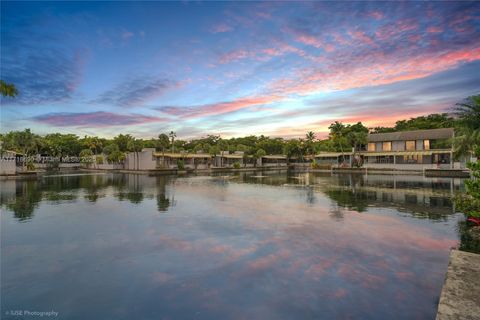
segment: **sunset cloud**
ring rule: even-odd
[[[147,77],[137,77],[139,78],[130,79],[119,84],[112,89],[102,93],[99,97],[91,102],[95,104],[106,104],[125,107],[142,105],[148,101],[163,94],[168,90],[177,87],[178,83],[165,78]]]
[[[475,74],[480,74],[480,44],[478,32],[480,25],[480,4],[476,2],[415,3],[395,2],[301,2],[294,9],[287,3],[252,3],[216,2],[209,6],[172,4],[167,11],[163,3],[144,11],[145,3],[131,3],[132,10],[123,10],[115,6],[81,8],[72,2],[51,4],[51,11],[40,2],[28,6],[22,2],[7,2],[4,7],[1,67],[2,79],[15,84],[21,93],[14,99],[2,99],[2,130],[20,129],[33,123],[47,124],[38,129],[47,132],[64,123],[78,124],[79,132],[91,134],[85,128],[111,128],[101,131],[110,134],[122,131],[121,124],[127,124],[130,131],[155,136],[158,130],[176,130],[191,137],[213,132],[226,135],[265,134],[288,137],[303,136],[306,130],[325,133],[329,121],[361,121],[370,126],[422,114],[445,111],[454,103],[480,90]],[[160,119],[151,115],[159,111]],[[85,105],[89,111],[78,109]]]
[[[126,115],[107,112],[97,111],[98,112],[76,113],[71,113],[67,112],[59,113],[53,113],[37,116],[32,118],[33,121],[47,124],[52,126],[63,127],[80,127],[87,128],[102,127],[121,126],[125,126],[155,122],[161,122],[166,120],[161,118],[148,116],[137,114],[126,114]]]
[[[228,113],[255,106],[271,104],[280,100],[281,98],[277,96],[267,96],[263,97],[250,97],[240,98],[232,101],[196,106],[174,107],[164,106],[166,107],[160,107],[155,110],[157,110],[170,115],[188,119]]]

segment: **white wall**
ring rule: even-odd
[[[157,166],[156,158],[153,156],[154,148],[145,148],[140,152],[136,152],[138,153],[133,152],[127,153],[125,159],[124,168],[128,170],[155,170]]]
[[[15,160],[10,160],[0,159],[0,175],[15,175],[16,173],[16,164]]]
[[[439,166],[436,165],[438,164],[393,164],[371,163],[366,163],[362,166],[366,168],[385,169],[407,170],[417,171],[425,169],[448,169],[450,168],[450,164],[443,164]]]

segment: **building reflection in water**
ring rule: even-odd
[[[220,190],[217,196],[222,196],[222,191],[232,183],[260,184],[283,187],[295,187],[303,189],[305,193],[305,201],[312,206],[317,200],[319,193],[326,195],[331,201],[331,214],[334,219],[343,218],[342,210],[348,209],[363,213],[370,207],[391,208],[420,218],[442,220],[456,211],[450,198],[457,192],[463,189],[463,180],[456,178],[428,178],[412,175],[365,175],[359,174],[337,175],[325,173],[288,174],[274,171],[272,172],[243,172],[231,175],[215,175],[211,177],[202,177]],[[28,180],[1,180],[0,204],[12,212],[19,221],[26,221],[32,217],[39,202],[44,201],[56,204],[77,201],[81,199],[94,203],[110,195],[120,201],[127,201],[133,204],[139,204],[146,200],[156,200],[158,211],[165,212],[175,205],[175,183],[179,178],[172,176],[153,176],[130,174],[69,174],[56,176],[44,176],[38,179]]]

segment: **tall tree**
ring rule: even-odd
[[[266,151],[262,149],[258,149],[253,156],[254,160],[255,160],[254,165],[255,166],[256,166],[258,158],[259,159],[260,159],[266,155]]]
[[[214,160],[214,165],[215,163],[215,159],[217,155],[219,155],[221,151],[219,147],[215,145],[214,146],[210,146],[208,151],[211,156],[212,156]]]
[[[140,139],[135,139],[135,138],[130,141],[129,142],[127,147],[128,149],[128,151],[130,151],[134,152],[134,167],[136,167],[138,171],[139,169],[139,156],[138,154],[141,150],[142,152],[143,145],[143,141]]]
[[[164,153],[166,148],[168,148],[170,143],[170,140],[168,135],[163,133],[161,134],[159,134],[157,142],[157,148],[163,152],[161,153]]]
[[[461,102],[457,103],[454,109],[455,115],[457,116],[456,127],[456,137],[454,140],[454,145],[456,156],[470,154],[475,150],[480,147],[480,95],[475,95],[468,98]]]
[[[331,139],[337,144],[339,145],[342,155],[343,160],[344,156],[343,143],[345,126],[341,122],[335,121],[334,123],[329,126],[330,134]]]
[[[82,140],[83,146],[86,148],[90,149],[95,155],[99,153],[102,149],[103,145],[103,143],[100,138],[99,138],[95,136],[85,136]]]
[[[131,144],[134,139],[130,134],[122,135],[124,134],[120,134],[113,138],[113,142],[117,144],[121,152],[125,152],[130,151],[128,146]]]
[[[174,152],[174,142],[176,137],[176,133],[173,131],[172,130],[169,134],[170,140],[171,138],[171,144],[173,154]]]
[[[315,133],[311,131],[310,131],[306,133],[305,144],[306,142],[306,151],[308,155],[313,155],[315,151],[314,148],[314,142],[316,138]]]

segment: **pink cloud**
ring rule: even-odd
[[[367,12],[367,16],[375,19],[378,20],[382,19],[384,17],[384,13],[380,11],[372,11],[368,13]]]
[[[300,49],[285,43],[277,43],[274,47],[263,49],[261,52],[269,56],[280,56],[289,53],[295,53],[299,55],[300,56],[304,56],[305,52],[304,51]]]
[[[375,36],[376,40],[385,41],[392,41],[398,36],[404,33],[416,30],[418,29],[419,25],[417,21],[412,19],[404,19],[397,22],[393,24],[387,24],[381,27],[375,32]]]
[[[439,27],[435,26],[430,26],[432,27],[428,27],[427,30],[428,33],[439,33],[443,31],[443,29]]]
[[[238,49],[240,50],[234,50],[226,53],[221,56],[219,60],[220,63],[223,64],[231,63],[231,62],[243,59],[254,56],[255,54],[246,50],[242,49]]]
[[[360,42],[361,44],[372,45],[374,44],[374,42],[371,37],[366,34],[365,32],[355,30],[357,31],[349,31],[348,33],[352,39],[356,41],[356,42]]]
[[[314,47],[319,48],[323,47],[323,42],[321,41],[317,38],[313,36],[305,34],[300,34],[302,35],[298,35],[295,40],[304,44],[309,45]]]
[[[273,95],[271,96],[245,97],[236,99],[236,100],[198,106],[186,107],[165,107],[157,108],[157,110],[168,114],[185,118],[194,118],[222,114],[232,112],[243,109],[266,104],[270,104],[279,101],[283,98]]]
[[[226,53],[220,56],[219,61],[220,64],[226,64],[240,60],[246,59],[248,58],[263,61],[269,60],[271,58],[277,56],[281,56],[290,53],[295,53],[302,57],[306,53],[302,50],[286,43],[277,41],[273,41],[272,46],[261,49],[250,50],[244,49],[233,50]]]
[[[336,43],[340,44],[341,45],[346,45],[350,43],[344,36],[337,32],[333,32],[331,35]]]
[[[270,89],[277,94],[289,94],[306,95],[318,92],[322,92],[336,90],[346,90],[354,88],[369,86],[383,85],[401,81],[423,78],[438,72],[453,68],[462,63],[474,61],[480,59],[480,47],[466,49],[450,52],[436,52],[415,57],[412,57],[401,60],[386,56],[381,52],[374,53],[367,57],[350,57],[350,63],[340,66],[334,63],[321,69],[313,70],[309,68],[298,71],[296,77],[288,79],[284,78],[276,81],[270,84]]]

